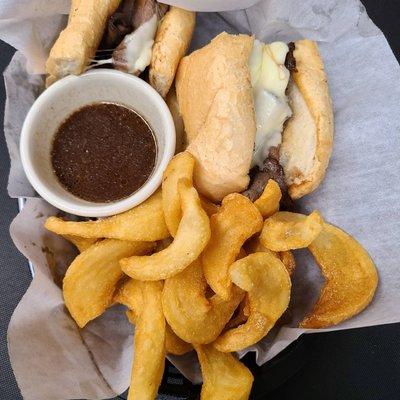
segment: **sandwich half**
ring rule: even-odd
[[[176,90],[181,115],[183,119],[189,151],[196,157],[195,182],[201,193],[214,201],[219,201],[229,193],[244,191],[250,184],[249,172],[266,172],[272,154],[278,164],[292,198],[299,198],[316,189],[324,177],[331,153],[333,141],[333,119],[332,106],[326,77],[316,44],[308,40],[302,40],[290,45],[280,42],[265,44],[247,35],[233,35],[222,33],[201,49],[182,59],[176,78]]]
[[[46,64],[47,86],[68,75],[77,75],[81,74],[91,67],[106,64],[112,64],[115,68],[128,73],[139,75],[149,66],[149,76],[150,84],[165,98],[173,82],[179,62],[186,52],[191,40],[196,20],[195,13],[175,7],[171,7],[153,0],[73,0],[67,26],[60,34],[51,50]]]

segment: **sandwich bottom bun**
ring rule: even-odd
[[[324,178],[332,151],[334,126],[332,104],[323,63],[320,57],[316,43],[309,40],[300,40],[295,43],[294,56],[296,60],[296,66],[297,72],[292,72],[292,78],[288,88],[288,95],[293,114],[287,123],[282,136],[282,143],[280,149],[280,163],[284,170],[287,183],[289,187],[289,194],[293,199],[297,199],[315,190]]]
[[[176,89],[180,111],[183,119],[189,145],[187,150],[197,159],[194,175],[196,186],[202,194],[214,201],[220,201],[228,194],[245,190],[249,182],[249,172],[253,152],[256,129],[255,113],[248,61],[253,47],[254,39],[247,35],[232,35],[221,33],[203,48],[182,59],[176,78]]]
[[[156,36],[152,51],[152,57],[149,70],[149,80],[151,85],[159,92],[162,97],[166,97],[172,85],[178,65],[181,59],[185,54],[190,44],[195,26],[196,16],[194,12],[188,11],[172,6],[160,23]]]

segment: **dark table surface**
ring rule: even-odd
[[[400,323],[382,326],[329,333],[322,333],[303,336],[296,342],[277,360],[273,360],[260,371],[255,384],[258,399],[283,400],[287,399],[328,400],[396,400],[400,398]],[[8,230],[11,221],[18,211],[17,201],[8,197],[6,189],[9,166],[9,159],[4,137],[0,134],[0,299],[0,400],[16,400],[21,399],[9,362],[6,343],[6,331],[12,312],[29,285],[31,278],[27,262],[14,247],[9,236]],[[398,59],[400,58],[400,0],[363,0],[371,18],[384,32]],[[6,67],[14,50],[0,41],[0,72]],[[3,80],[0,84],[0,119],[2,122],[5,98]]]

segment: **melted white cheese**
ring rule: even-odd
[[[124,38],[125,52],[125,56],[127,63],[128,72],[134,74],[138,72],[142,72],[150,63],[152,54],[152,47],[154,43],[154,38],[157,30],[158,22],[157,16],[156,14],[132,33],[128,35]]]
[[[267,156],[271,147],[279,145],[282,140],[283,123],[292,115],[285,92],[290,78],[290,73],[284,65],[286,56],[289,50],[287,45],[282,42],[276,42],[269,44],[265,44],[255,39],[252,53],[249,61],[249,65],[253,90],[257,127],[252,166],[258,165],[260,168]]]

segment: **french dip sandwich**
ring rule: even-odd
[[[275,179],[283,189],[288,189],[291,199],[297,199],[315,190],[323,179],[328,165],[333,143],[333,112],[326,76],[316,43],[309,40],[302,40],[288,44],[281,42],[265,44],[247,35],[235,35],[221,33],[207,45],[182,59],[176,78],[176,90],[180,112],[183,119],[189,151],[196,157],[195,182],[201,193],[214,201],[220,201],[229,193],[244,191],[253,200],[259,196],[270,178]]]
[[[116,68],[128,73],[138,75],[149,66],[149,80],[151,85],[165,98],[174,79],[179,62],[186,52],[191,40],[195,24],[195,13],[175,7],[169,7],[154,0],[72,0],[70,13],[67,27],[62,31],[50,52],[46,65],[47,81],[47,86],[60,79],[69,75],[78,75],[83,73],[92,62],[98,65],[111,63]],[[108,56],[112,58],[101,60],[102,56]]]

